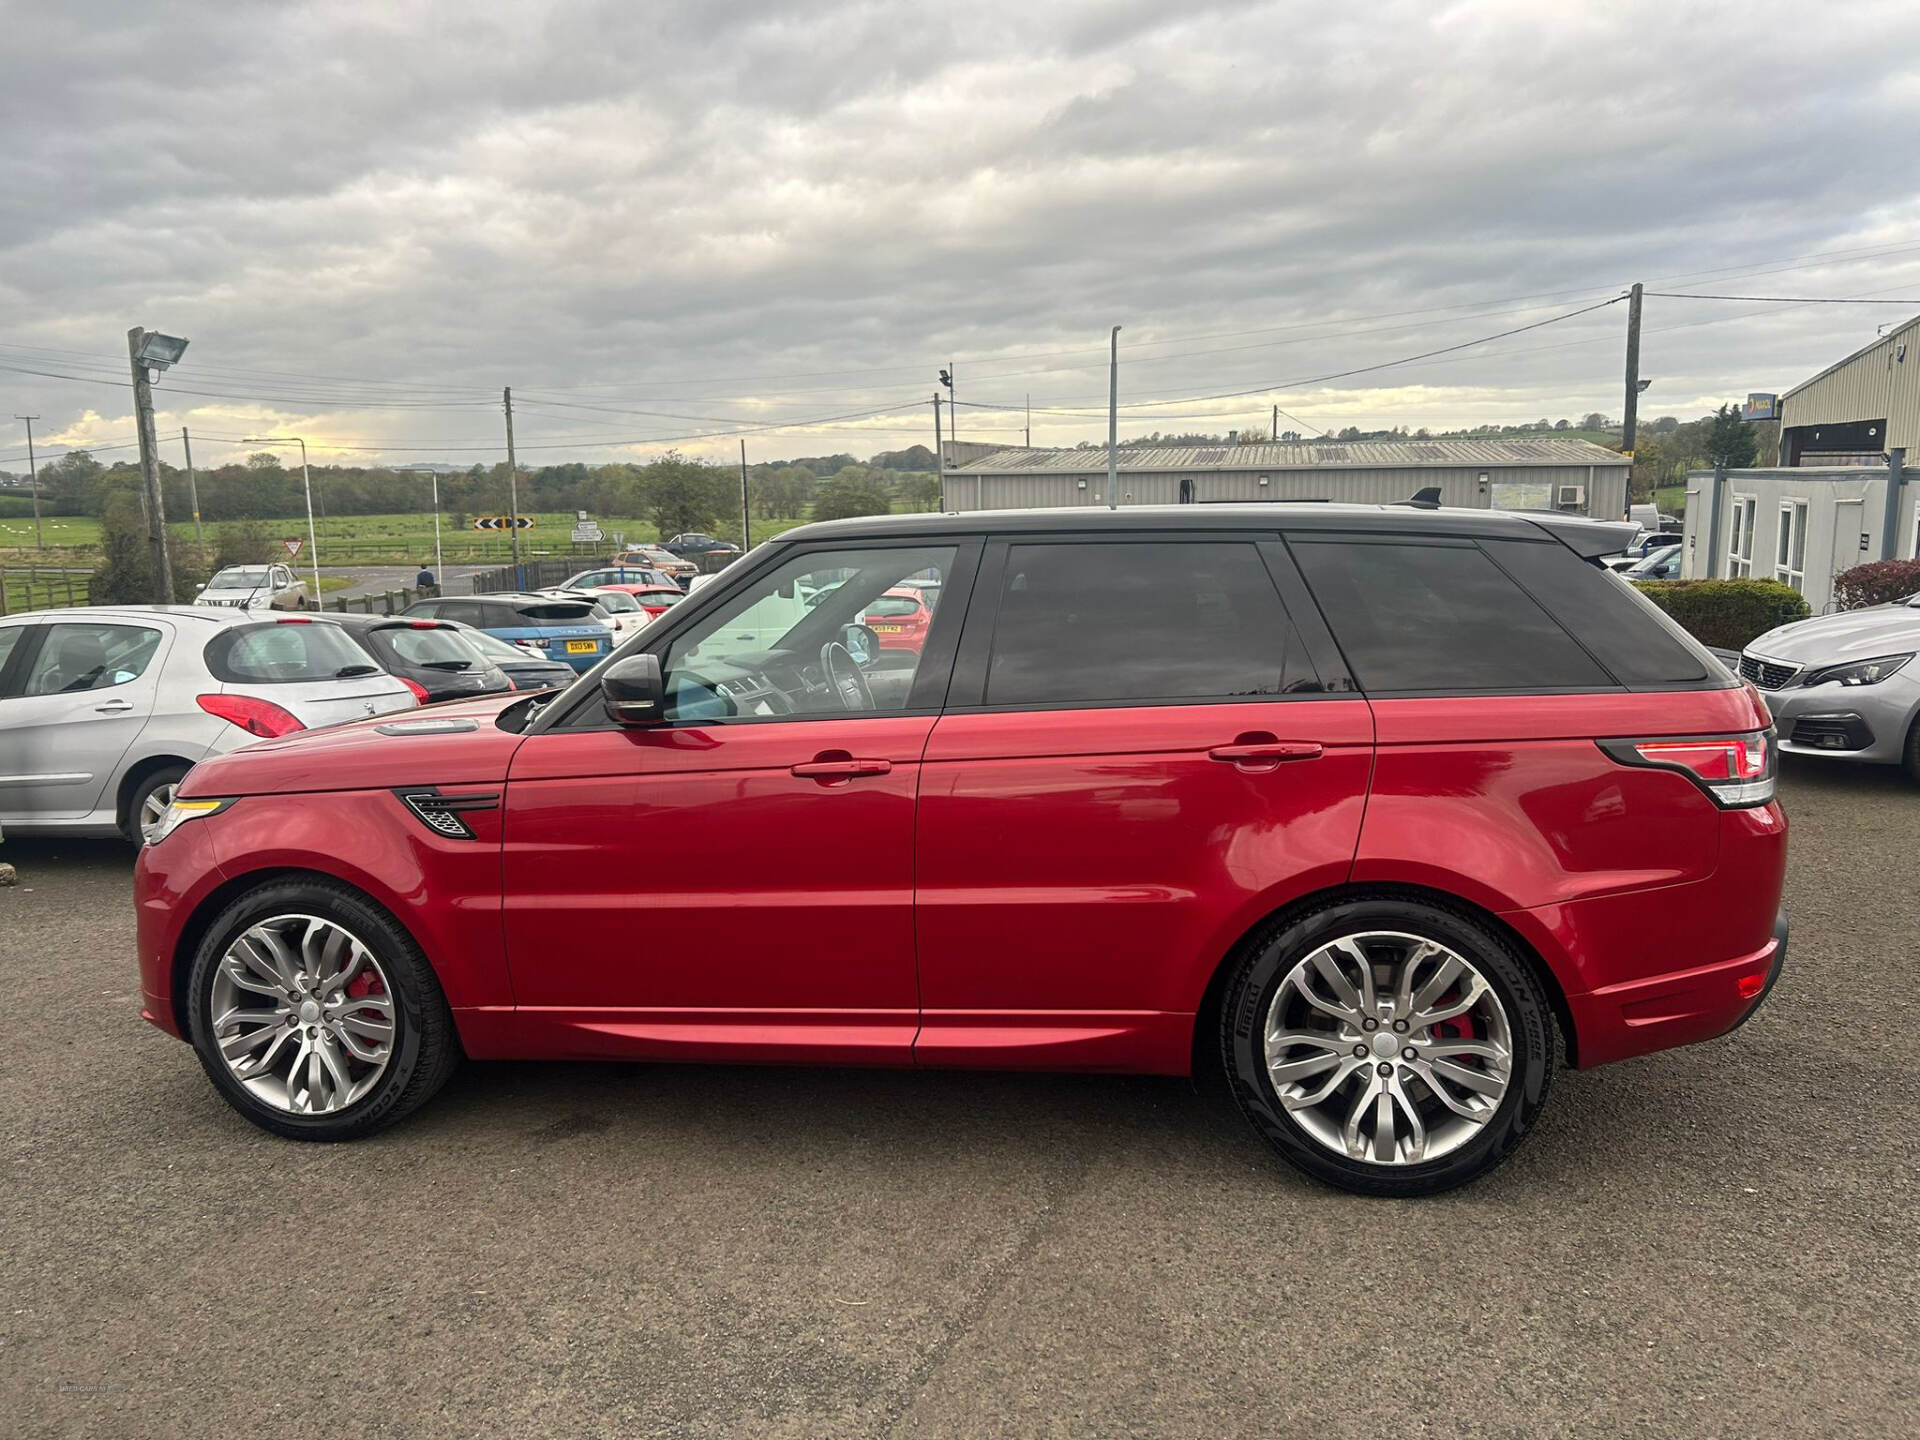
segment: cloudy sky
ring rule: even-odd
[[[1411,364],[1387,364],[1603,303],[1626,287],[1742,295],[1886,297],[1862,307],[1648,299],[1645,413],[1690,415],[1752,389],[1785,389],[1920,306],[1920,5],[1529,1],[1324,5],[1076,0],[948,5],[556,0],[262,4],[255,0],[0,0],[0,465],[22,468],[25,411],[47,450],[132,442],[124,331],[135,323],[192,337],[192,349],[158,391],[168,459],[189,424],[201,463],[219,463],[248,434],[302,433],[326,459],[489,461],[502,455],[500,386],[513,385],[524,461],[629,459],[666,448],[768,457],[930,442],[936,370],[956,362],[961,438],[1018,442],[1029,395],[1035,444],[1104,438],[1107,330],[1121,324],[1122,434],[1262,424],[1276,402],[1306,430],[1508,422],[1620,410],[1624,304]]]

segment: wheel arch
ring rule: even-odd
[[[1190,1061],[1195,1082],[1222,1080],[1217,1035],[1224,994],[1233,971],[1247,952],[1266,932],[1290,923],[1293,917],[1332,902],[1366,899],[1407,900],[1459,911],[1506,939],[1533,972],[1547,996],[1561,1036],[1569,1066],[1578,1067],[1578,1038],[1563,985],[1533,945],[1500,915],[1450,892],[1406,883],[1349,882],[1304,894],[1259,919],[1232,944],[1214,967],[1196,1010],[1190,1044]]]
[[[196,761],[185,756],[165,752],[144,757],[127,768],[116,790],[115,809],[116,824],[124,830],[129,821],[131,802],[134,794],[147,778],[160,771],[176,767],[189,771]]]

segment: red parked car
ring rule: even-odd
[[[140,958],[146,1017],[194,1045],[213,1084],[250,1120],[285,1136],[337,1140],[378,1130],[432,1096],[460,1058],[580,1057],[1222,1073],[1250,1122],[1286,1159],[1333,1185],[1402,1196],[1458,1185],[1502,1161],[1537,1123],[1561,1061],[1585,1068],[1722,1034],[1751,1015],[1782,968],[1785,825],[1774,797],[1774,747],[1760,699],[1596,559],[1622,548],[1626,526],[1556,516],[1317,504],[879,517],[804,526],[762,546],[560,694],[463,702],[259,743],[194,767],[137,865]],[[916,657],[883,665],[862,617],[906,577],[931,574],[944,595]],[[647,964],[626,943],[639,924],[649,936]]]
[[[921,652],[933,618],[933,611],[919,590],[895,587],[870,603],[862,617],[863,623],[874,632],[880,649]]]

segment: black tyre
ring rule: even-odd
[[[262,1128],[290,1138],[325,1141],[359,1138],[397,1122],[438,1092],[457,1066],[461,1050],[444,995],[420,947],[394,919],[354,889],[330,880],[285,880],[266,883],[235,901],[216,919],[196,954],[189,980],[188,1004],[194,1046],[213,1084],[238,1111]]]
[[[1504,1161],[1527,1135],[1543,1108],[1558,1057],[1558,1034],[1541,983],[1510,943],[1463,910],[1385,895],[1338,900],[1281,921],[1249,942],[1231,978],[1222,1009],[1222,1062],[1236,1101],[1244,1115],[1284,1159],[1321,1181],[1357,1193],[1387,1196],[1431,1195],[1477,1178]]]
[[[1902,763],[1906,775],[1912,780],[1920,783],[1920,718],[1917,718],[1909,730],[1903,752]]]
[[[188,765],[176,765],[157,770],[143,779],[130,795],[125,815],[120,826],[128,842],[137,846],[143,844],[146,832],[157,824],[172,799],[174,791],[187,772]]]

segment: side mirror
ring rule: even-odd
[[[651,654],[641,654],[623,658],[612,664],[602,676],[599,682],[606,714],[617,724],[626,727],[645,727],[662,723],[665,718],[665,699],[663,678],[658,657]]]
[[[850,623],[842,628],[842,643],[856,663],[863,668],[871,667],[879,657],[880,646],[876,632],[863,623]]]

